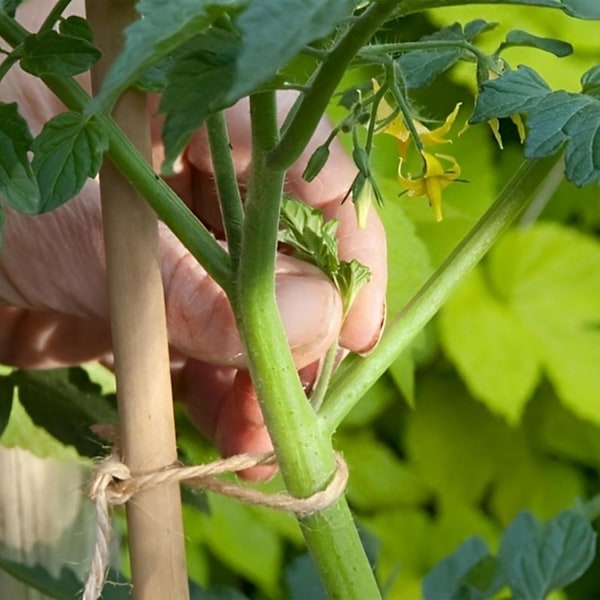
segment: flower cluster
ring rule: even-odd
[[[408,126],[402,111],[396,111],[382,98],[377,111],[377,122],[384,124],[378,129],[378,133],[389,134],[397,139],[399,151],[398,181],[410,197],[417,197],[426,196],[433,209],[436,220],[441,221],[443,217],[442,206],[442,190],[460,176],[460,167],[454,158],[446,155],[429,152],[426,148],[452,142],[444,137],[449,133],[456,119],[461,105],[457,104],[441,126],[434,129],[430,129],[417,119],[411,119],[412,128]],[[403,170],[403,163],[406,158],[411,142],[414,142],[420,153],[423,163],[423,170],[418,176],[404,175]],[[373,85],[375,93],[378,89],[378,85],[374,80]],[[418,139],[413,139],[416,132]],[[446,168],[443,163],[448,164]]]

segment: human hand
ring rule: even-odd
[[[34,217],[7,211],[0,262],[0,362],[31,368],[64,366],[94,359],[110,360],[111,346],[98,183],[89,180],[80,195],[54,212]],[[172,234],[162,223],[160,227],[160,253],[166,305],[169,340],[173,353],[177,396],[184,400],[193,421],[225,454],[272,449],[247,372],[240,342],[228,302],[223,293]],[[372,213],[364,230],[357,228],[351,203],[341,203],[356,171],[341,147],[335,145],[329,163],[317,179],[308,185],[300,177],[311,148],[288,173],[288,192],[325,211],[326,217],[340,219],[338,234],[341,259],[357,258],[372,270],[372,281],[361,291],[342,328],[341,302],[330,281],[315,268],[285,255],[278,259],[277,296],[280,312],[297,367],[307,383],[313,378],[317,362],[339,335],[343,348],[366,353],[378,339],[383,319],[386,275],[385,240],[379,219]],[[203,220],[217,229],[215,194],[205,136],[201,131],[193,138],[181,161],[179,173],[169,183]],[[17,101],[35,135],[43,123],[62,108],[40,82],[14,68],[0,84],[0,101]],[[242,103],[227,112],[236,169],[243,184],[249,165],[250,143],[247,107]],[[272,473],[271,467],[257,467],[244,475],[258,479]],[[329,132],[323,122],[313,141],[314,149]],[[162,151],[157,139],[155,153],[158,160]],[[282,95],[282,109],[290,99]]]

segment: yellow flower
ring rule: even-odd
[[[427,146],[440,144],[451,143],[451,141],[444,138],[449,132],[457,117],[461,104],[462,103],[458,103],[442,125],[432,130],[427,127],[417,119],[412,120],[415,129],[423,145]],[[378,132],[391,135],[398,140],[399,150],[400,156],[404,158],[411,140],[411,133],[407,126],[401,112],[382,129]],[[390,117],[394,111],[390,105],[383,98],[378,106],[377,115],[378,122],[384,121]],[[378,92],[379,86],[376,80],[372,80],[374,92]]]
[[[497,142],[500,149],[504,150],[503,141],[500,134],[499,127],[499,122],[498,118],[492,118],[487,121]],[[518,113],[510,116],[511,121],[516,125],[521,145],[524,141],[526,136],[525,127],[521,117]]]
[[[372,206],[375,195],[371,182],[367,179],[364,183],[361,191],[358,197],[354,202],[357,221],[359,228],[364,229],[366,225],[370,207]]]
[[[436,221],[441,221],[443,217],[442,210],[442,190],[449,185],[459,177],[461,172],[460,167],[454,158],[450,156],[438,154],[434,155],[424,151],[422,155],[425,162],[425,172],[421,177],[413,178],[410,174],[406,178],[402,173],[402,158],[400,161],[398,172],[398,179],[400,184],[407,190],[408,196],[413,197],[427,196],[429,202],[433,209]],[[450,168],[446,171],[439,159],[442,159],[450,163]]]

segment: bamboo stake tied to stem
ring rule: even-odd
[[[177,460],[164,300],[158,253],[158,222],[152,210],[111,163],[105,162],[100,174],[100,182],[113,342],[120,422],[120,440],[124,461],[133,474],[158,469],[172,464]],[[174,598],[184,600],[189,597],[179,487],[176,483],[140,492],[126,505],[134,596],[138,600]],[[138,17],[130,0],[86,0],[86,12],[97,43],[103,52],[103,59],[92,71],[92,87],[97,91],[108,67],[121,48],[123,28]],[[150,160],[151,148],[145,95],[129,90],[119,101],[113,113],[114,118],[143,155]]]

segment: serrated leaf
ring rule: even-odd
[[[509,416],[508,384],[515,394],[525,395],[527,386],[532,384],[532,374],[527,379],[523,364],[542,365],[563,402],[577,415],[600,424],[600,410],[597,400],[597,391],[600,387],[600,374],[596,366],[600,360],[600,331],[591,324],[600,322],[600,306],[596,300],[600,295],[600,245],[594,240],[567,228],[550,224],[540,224],[526,230],[510,231],[491,251],[487,264],[474,275],[448,304],[442,315],[442,342],[475,394],[493,409]],[[521,363],[504,370],[505,383],[498,381],[499,373],[486,365],[486,360],[501,366],[502,357],[511,362],[510,354]],[[484,327],[488,337],[470,335],[474,327]],[[488,325],[481,323],[479,316],[484,311]],[[523,377],[515,380],[515,373],[521,373]],[[486,358],[478,363],[477,355]]]
[[[90,430],[90,425],[117,422],[116,410],[106,398],[100,395],[98,387],[91,383],[83,370],[75,368],[41,371],[18,371],[11,376],[19,392],[19,400],[35,424],[43,428],[63,444],[74,446],[81,455],[95,457],[103,446]]]
[[[55,209],[79,192],[87,179],[96,175],[102,163],[104,153],[108,148],[108,136],[100,124],[92,117],[85,117],[75,112],[65,112],[53,118],[45,124],[42,131],[33,144],[34,158],[32,164],[41,193],[40,201],[34,212],[41,213]]]
[[[467,576],[470,571],[490,555],[489,549],[483,540],[477,537],[471,537],[464,542],[452,555],[444,559],[425,577],[422,588],[424,600],[439,600],[444,597],[450,600],[455,600],[463,579]]]
[[[563,57],[572,54],[573,50],[573,46],[569,43],[559,40],[551,38],[537,36],[522,30],[512,30],[507,33],[505,41],[503,41],[498,49],[498,53],[507,48],[514,47],[530,47],[542,50],[550,53],[558,57]]]
[[[565,173],[568,179],[579,186],[594,182],[600,183],[600,98],[586,95],[558,91],[550,94],[544,98],[529,112],[528,125],[530,131],[525,142],[525,155],[530,158],[547,156],[557,151],[562,145],[566,143],[565,160]]]
[[[365,265],[354,259],[350,261],[341,261],[339,267],[334,276],[334,280],[339,290],[343,300],[343,315],[347,314],[362,286],[369,282],[371,277],[370,271]]]
[[[85,38],[59,34],[55,31],[51,30],[42,33],[28,36],[25,40],[23,47],[23,54],[20,63],[23,70],[40,77],[53,76],[59,77],[63,76],[68,77],[87,71],[101,56],[101,51]]]
[[[509,117],[515,114],[526,113],[531,108],[535,106],[545,97],[551,93],[551,89],[541,77],[531,68],[524,66],[520,66],[515,70],[507,71],[499,78],[487,81],[482,85],[482,89],[477,98],[474,111],[469,123],[476,123],[486,121],[492,118],[498,118]]]
[[[564,511],[545,525],[541,524],[529,513],[520,513],[506,531],[501,542],[498,556],[515,597],[540,600],[553,590],[564,587],[582,575],[591,563],[595,554],[596,534],[587,519],[576,511]]]
[[[594,67],[589,70],[583,75],[581,79],[582,89],[582,93],[592,96],[596,98],[600,99],[600,65]]]
[[[161,0],[141,0],[135,7],[142,18],[125,29],[125,42],[123,50],[109,70],[99,94],[91,106],[92,110],[99,107],[107,111],[123,91],[138,80],[148,69],[173,53],[184,43],[202,33],[217,19],[226,14],[231,14],[245,6],[249,0],[172,0],[168,2]]]
[[[39,203],[40,193],[35,176],[29,162],[28,153],[32,149],[33,140],[26,121],[19,113],[17,103],[5,104],[0,102],[0,193],[2,193],[7,204],[16,210],[27,213],[35,213]]]
[[[520,420],[526,404],[539,382],[541,371],[541,361],[531,350],[532,337],[523,328],[519,319],[494,294],[488,286],[481,271],[477,270],[468,277],[443,308],[439,321],[441,341],[444,349],[457,368],[474,396],[482,401],[494,412],[501,415],[514,424]],[[478,336],[472,335],[475,330]]]
[[[61,19],[59,26],[59,32],[66,36],[83,39],[93,44],[93,33],[86,19],[73,15],[65,19]]]
[[[162,97],[159,110],[166,114],[162,134],[165,146],[166,162],[162,169],[169,171],[173,162],[182,151],[192,134],[205,120],[211,113],[225,107],[224,95],[234,78],[236,57],[240,46],[240,39],[235,35],[226,31],[213,28],[206,34],[198,37],[187,44],[181,56],[177,57],[167,74],[167,84]]]
[[[234,23],[242,38],[242,44],[236,66],[235,78],[225,96],[227,102],[232,103],[275,75],[279,68],[283,66],[306,44],[327,35],[345,18],[350,16],[359,2],[355,0],[337,0],[326,2],[319,0],[260,0],[249,3],[246,9],[234,18]]]

